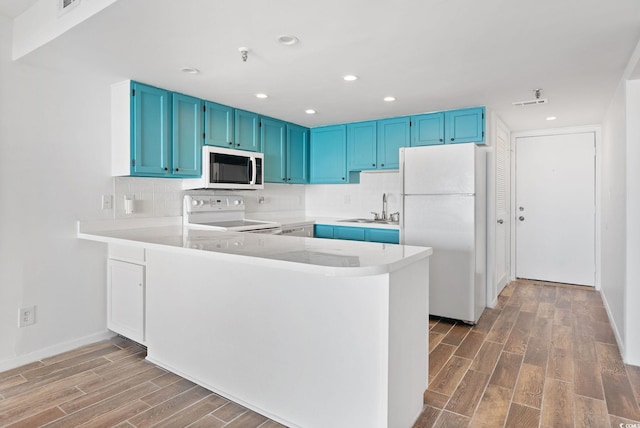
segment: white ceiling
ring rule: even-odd
[[[497,112],[512,130],[534,129],[600,123],[640,36],[640,2],[633,0],[356,0],[303,1],[299,0],[121,0],[20,61],[56,68],[108,73],[116,79],[130,78],[308,126],[314,126],[481,105]],[[540,88],[550,104],[528,107],[513,107],[512,102],[533,98],[533,88]],[[35,0],[0,0],[0,13],[14,13]],[[278,44],[277,37],[287,33],[299,37],[300,44],[289,47]],[[178,71],[183,66],[197,67],[202,73],[194,76]],[[250,47],[248,62],[242,62],[238,47]],[[341,80],[344,74],[356,74],[360,79],[354,83]],[[266,101],[254,98],[256,92],[270,94]],[[308,107],[319,111],[314,117],[303,113]],[[398,99],[392,104],[381,99],[390,94]],[[546,116],[558,116],[555,122],[544,121]]]
[[[39,0],[0,0],[0,15],[11,17],[16,17],[29,8]]]

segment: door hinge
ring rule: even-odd
[[[412,122],[410,120],[409,124],[410,128],[412,126]]]
[[[483,132],[482,130],[482,136],[484,139],[485,134],[484,130]]]
[[[134,168],[136,166],[136,162],[135,159],[132,159],[131,163]]]
[[[263,122],[259,121],[259,127],[262,127],[262,123]]]
[[[203,105],[203,112],[206,112],[206,105]]]
[[[132,89],[132,96],[135,96],[135,89]]]
[[[201,134],[203,135],[203,139],[206,139],[206,133]]]
[[[485,117],[485,113],[482,113],[482,119],[486,118]]]

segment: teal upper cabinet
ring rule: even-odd
[[[202,142],[201,134],[202,126],[202,100],[181,94],[172,93],[172,174],[177,177],[199,177],[201,174]]]
[[[112,104],[112,174],[125,176],[181,178],[186,177],[192,178],[201,176],[201,149],[202,145],[203,115],[202,100],[136,82],[125,81],[111,86]]]
[[[280,183],[291,183],[300,184],[307,183],[309,178],[309,168],[308,164],[309,154],[309,129],[296,125],[269,118],[261,118],[261,139],[265,162],[265,169],[264,176],[265,182]]]
[[[286,124],[287,132],[286,172],[287,183],[306,184],[309,180],[309,140],[310,136],[309,129],[307,128],[292,124]]]
[[[346,144],[346,125],[336,125],[316,128],[311,129],[310,144],[310,183],[347,183]]]
[[[446,143],[471,143],[469,142],[482,143],[485,141],[484,130],[484,117],[485,107],[477,107],[465,109],[449,111],[445,112],[446,132]]]
[[[207,101],[205,102],[204,123],[204,144],[209,145],[223,147],[233,148],[234,144],[234,108]]]
[[[382,120],[377,121],[377,160],[379,169],[399,169],[399,149],[410,145],[410,117],[399,117],[395,118]]]
[[[264,154],[264,178],[265,182],[279,183],[286,182],[287,177],[286,168],[286,123],[274,119],[262,118],[260,128],[262,147]]]
[[[171,92],[161,89],[134,82],[131,82],[131,160],[130,174],[140,176],[164,176],[171,173],[170,154],[170,104]]]
[[[235,112],[235,148],[238,149],[252,151],[260,151],[261,147],[260,142],[260,134],[259,130],[260,122],[260,118],[258,114],[242,110],[236,109]]]
[[[445,134],[445,114],[442,112],[413,116],[411,119],[411,146],[423,146],[444,144]]]
[[[370,169],[375,169],[377,166],[377,150],[376,127],[376,121],[371,121],[367,122],[363,122],[347,124],[347,149],[348,171],[358,171]]]

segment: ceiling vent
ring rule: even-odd
[[[541,96],[542,89],[535,89],[533,90],[535,97],[535,99],[531,100],[521,101],[511,103],[515,106],[526,106],[542,104],[546,104],[549,102],[548,99],[544,98],[540,98]]]
[[[58,16],[61,16],[65,14],[76,7],[77,7],[81,0],[58,0]]]

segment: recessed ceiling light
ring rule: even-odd
[[[388,96],[384,98],[384,101],[387,102],[392,102],[396,100],[396,98],[392,96]]]
[[[256,97],[261,99],[265,99],[268,98],[268,95],[264,93],[259,93],[255,94]]]
[[[181,71],[188,74],[199,74],[200,72],[200,70],[196,68],[190,67],[183,67],[179,70]]]
[[[315,111],[317,110],[311,109],[306,109],[305,112],[306,114],[310,114],[310,115],[318,113]]]
[[[557,117],[553,116],[549,116],[551,117],[547,117],[546,120],[548,121],[552,121],[557,119]]]
[[[278,42],[284,45],[289,46],[297,44],[300,40],[296,37],[291,35],[282,35],[278,37]]]
[[[354,81],[358,79],[358,77],[354,75],[346,75],[342,78],[346,81]]]

